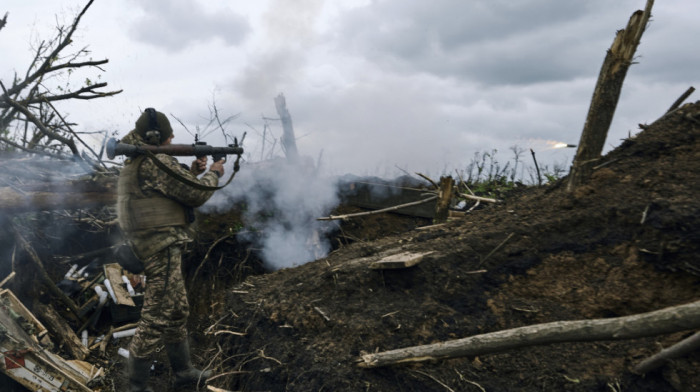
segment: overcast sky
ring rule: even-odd
[[[240,114],[227,128],[233,136],[248,132],[245,146],[251,160],[260,160],[264,117],[277,118],[273,98],[283,92],[294,123],[300,152],[317,160],[320,154],[326,174],[367,174],[385,176],[401,174],[397,168],[436,176],[466,167],[477,152],[500,151],[504,162],[512,158],[511,146],[534,150],[542,164],[569,166],[575,149],[548,149],[547,140],[577,144],[599,71],[617,30],[624,28],[632,12],[645,7],[645,0],[598,0],[576,1],[548,0],[256,0],[189,0],[111,1],[97,0],[87,12],[74,39],[75,48],[88,45],[93,59],[110,59],[103,72],[85,70],[72,74],[69,81],[79,83],[86,78],[109,82],[109,89],[124,89],[118,97],[73,103],[65,108],[81,130],[106,130],[124,136],[144,108],[151,107],[181,119],[190,130],[205,126],[213,101],[223,117]],[[637,51],[637,63],[629,70],[605,151],[619,144],[622,138],[638,132],[637,124],[653,122],[689,87],[699,85],[700,52],[694,49],[700,33],[700,3],[696,0],[656,1],[651,22]],[[57,22],[69,23],[87,1],[61,0],[4,0],[0,6],[0,16],[9,11],[7,26],[0,33],[0,79],[8,86],[15,71],[23,75],[32,57],[32,45],[51,36]],[[193,138],[174,120],[176,142],[189,143]],[[211,143],[224,142],[219,130],[205,138]],[[275,137],[281,136],[280,123],[268,120]]]

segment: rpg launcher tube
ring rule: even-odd
[[[107,142],[106,147],[106,152],[109,159],[113,159],[118,155],[123,155],[131,157],[145,153],[145,151],[149,151],[154,154],[165,154],[173,156],[205,156],[210,155],[217,160],[223,159],[226,155],[240,155],[244,152],[243,148],[233,145],[226,147],[217,147],[201,144],[172,144],[163,146],[145,145],[138,146],[129,144],[122,143],[111,137]]]

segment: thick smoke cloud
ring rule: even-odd
[[[245,228],[239,235],[241,240],[253,242],[259,249],[266,266],[273,270],[295,266],[325,256],[331,247],[325,236],[333,229],[334,224],[317,221],[316,218],[327,215],[339,202],[333,179],[317,177],[312,164],[298,165],[291,165],[281,159],[258,164],[243,166],[230,185],[216,193],[202,208],[202,212],[215,212],[222,213],[235,208],[242,210]]]

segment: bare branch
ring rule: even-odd
[[[57,140],[68,146],[73,154],[77,159],[82,160],[79,152],[73,140],[64,137],[50,130],[33,114],[25,107],[10,98],[4,85],[0,81],[0,86],[5,93],[5,101],[21,113],[31,122],[45,135],[50,138]]]
[[[58,54],[69,45],[72,43],[71,37],[77,28],[81,18],[92,4],[95,0],[90,0],[76,18],[67,33],[62,38],[54,49],[45,57],[43,62],[34,73],[28,76],[24,81],[10,89],[7,95],[10,96],[18,93],[36,80],[43,77],[51,68],[53,62],[58,58]],[[43,47],[43,41],[37,51],[37,61]],[[62,37],[62,28],[59,28],[59,37]]]
[[[0,30],[6,25],[7,21],[7,19],[9,12],[6,12],[3,18],[1,19],[0,20]]]
[[[362,216],[372,215],[386,212],[393,211],[403,208],[417,205],[429,202],[438,198],[438,196],[431,196],[424,199],[417,201],[394,206],[378,210],[351,214],[341,215],[336,216],[332,215],[325,217],[317,218],[318,221],[341,220],[345,220],[351,218]]]
[[[86,148],[93,154],[93,156],[99,160],[103,167],[107,168],[101,161],[99,155],[86,143],[78,136],[76,132],[74,132],[70,125],[55,107],[49,101],[45,102],[51,107],[56,114],[61,120],[70,133]]]
[[[0,141],[5,143],[11,146],[19,149],[26,152],[31,153],[42,155],[54,158],[65,159],[66,159],[66,157],[47,152],[41,150],[31,149],[24,147],[4,137],[0,137]]]

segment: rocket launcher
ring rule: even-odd
[[[194,144],[173,144],[161,146],[149,145],[141,145],[139,146],[123,143],[111,137],[106,144],[106,152],[109,159],[113,159],[118,155],[124,155],[129,157],[133,157],[149,151],[154,154],[165,154],[173,156],[193,156],[198,157],[211,155],[214,162],[225,159],[227,155],[243,155],[244,149],[236,144],[231,144],[226,147],[217,147],[208,145],[201,142]]]

